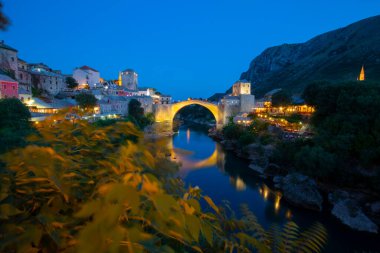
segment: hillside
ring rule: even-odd
[[[282,88],[290,91],[294,94],[299,94],[310,81],[321,80],[329,80],[335,82],[349,80],[355,80],[359,74],[361,66],[364,64],[366,71],[367,80],[372,81],[380,81],[380,16],[376,16],[359,21],[344,28],[339,29],[320,35],[304,43],[296,44],[286,44],[269,48],[267,49],[252,61],[248,70],[241,75],[241,79],[246,79],[252,82],[252,93],[260,97],[267,92],[275,88]]]

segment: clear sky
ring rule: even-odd
[[[55,69],[60,69],[65,73],[71,73],[76,66],[87,65],[98,70],[105,79],[116,79],[120,70],[132,68],[138,71],[140,86],[152,86],[164,93],[173,95],[175,99],[183,99],[189,97],[207,97],[216,92],[223,92],[231,86],[249,66],[250,61],[267,47],[285,43],[303,42],[321,33],[345,26],[361,19],[380,14],[380,0],[133,0],[3,0],[5,14],[11,19],[12,23],[7,32],[1,32],[1,39],[19,50],[19,57],[29,62],[43,62]]]

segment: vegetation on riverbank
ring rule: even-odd
[[[319,252],[326,240],[326,230],[318,224],[303,232],[292,222],[286,224],[282,229],[275,227],[267,232],[259,225],[254,215],[246,208],[242,208],[243,218],[236,218],[227,207],[219,207],[198,188],[185,188],[182,181],[173,176],[178,169],[177,165],[166,159],[164,145],[154,142],[144,142],[143,134],[130,122],[117,122],[108,126],[101,126],[80,120],[73,121],[64,119],[64,114],[58,114],[38,124],[36,133],[28,136],[28,146],[16,148],[1,156],[2,163],[0,167],[0,252],[169,252],[274,252],[289,252],[295,249],[315,252]]]
[[[290,171],[296,171],[330,184],[334,184],[341,187],[362,188],[376,192],[380,189],[380,148],[380,84],[361,82],[334,84],[323,82],[311,83],[305,90],[303,96],[308,105],[314,106],[316,111],[311,118],[310,124],[315,136],[308,138],[283,139],[281,131],[277,134],[269,130],[269,125],[264,121],[253,116],[253,121],[251,125],[246,127],[231,122],[223,128],[224,139],[237,141],[241,148],[255,142],[264,145],[270,144],[274,146],[275,150],[270,158],[270,162],[278,165]],[[300,120],[300,116],[295,114],[285,118],[289,122],[296,122]]]

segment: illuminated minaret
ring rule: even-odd
[[[365,72],[364,65],[363,65],[361,70],[360,75],[358,79],[360,81],[365,81]]]

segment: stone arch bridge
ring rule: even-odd
[[[186,100],[188,101],[183,101],[171,104],[162,104],[156,105],[154,110],[155,118],[157,123],[165,123],[171,126],[173,122],[175,115],[183,108],[187,106],[196,104],[206,108],[212,113],[216,121],[216,127],[219,128],[224,125],[225,118],[224,107],[220,105],[201,100]]]
[[[237,115],[238,113],[247,112],[251,112],[254,107],[254,95],[239,95],[241,96],[231,97],[234,101],[232,102],[227,101],[231,99],[224,99],[224,102],[217,104],[202,100],[191,99],[171,104],[160,104],[154,105],[154,111],[156,123],[162,123],[171,129],[174,117],[181,109],[187,106],[196,104],[206,108],[212,113],[216,121],[216,128],[219,129],[223,127],[227,122],[228,124],[229,117]]]

